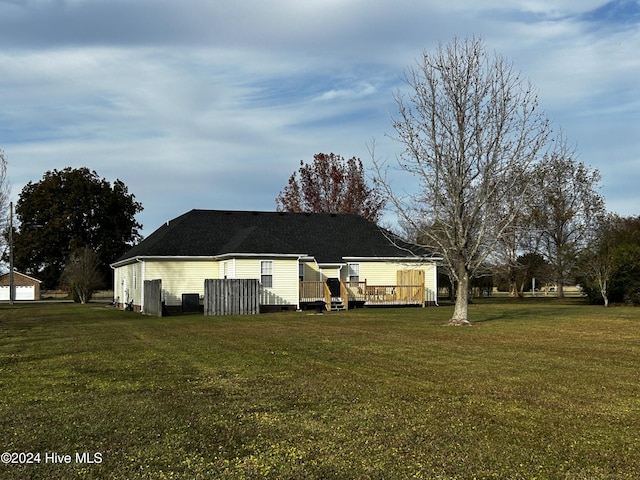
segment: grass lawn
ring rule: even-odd
[[[471,328],[441,327],[452,314],[452,307],[417,309],[364,309],[321,315],[290,313],[237,317],[176,316],[157,319],[95,305],[51,304],[0,305],[0,452],[32,452],[34,464],[0,464],[1,479],[111,478],[116,479],[408,479],[637,479],[640,474],[640,309],[627,307],[597,307],[568,302],[530,300],[470,305]]]

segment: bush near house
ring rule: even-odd
[[[0,478],[223,479],[507,478],[636,479],[640,473],[640,386],[636,372],[640,359],[640,310],[629,307],[601,308],[576,303],[530,300],[492,304],[480,299],[468,308],[475,325],[467,328],[442,327],[451,315],[451,307],[427,309],[362,309],[323,315],[291,312],[257,316],[206,317],[194,314],[156,319],[95,304],[0,305],[0,427],[4,452],[55,452],[61,455],[89,452],[84,462],[0,465]]]

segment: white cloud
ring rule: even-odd
[[[380,155],[394,157],[400,146],[386,138],[395,108],[392,94],[401,84],[402,71],[421,53],[456,35],[483,35],[488,47],[506,55],[539,88],[541,104],[581,149],[581,160],[602,168],[608,193],[635,198],[628,178],[638,178],[638,169],[629,169],[640,150],[633,125],[637,125],[640,67],[638,26],[615,26],[585,20],[585,14],[605,5],[606,1],[512,1],[507,10],[503,1],[444,2],[337,0],[301,2],[288,0],[230,2],[192,1],[59,0],[0,3],[0,140],[9,160],[15,195],[26,181],[38,181],[47,169],[86,165],[111,181],[119,176],[146,207],[142,220],[148,229],[189,208],[218,208],[273,209],[275,197],[300,160],[310,160],[315,152],[326,151],[367,159],[366,142],[376,137]],[[616,173],[623,164],[626,173]]]
[[[370,96],[376,93],[377,89],[372,85],[366,82],[362,82],[349,88],[338,88],[329,90],[321,94],[317,99],[321,101],[329,101],[347,99],[358,99]]]

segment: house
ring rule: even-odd
[[[436,263],[439,259],[421,249],[407,243],[362,217],[355,215],[241,211],[193,210],[167,222],[111,265],[114,271],[114,297],[119,305],[132,305],[135,310],[141,310],[144,304],[144,281],[161,279],[163,300],[166,308],[181,307],[183,294],[204,294],[204,280],[209,279],[260,279],[260,311],[298,309],[333,304],[334,308],[347,308],[358,305],[435,304],[437,300],[437,280]]]
[[[27,275],[14,271],[14,300],[36,300],[40,299],[40,287],[41,281]],[[0,275],[0,301],[10,301],[10,272]]]

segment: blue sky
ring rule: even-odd
[[[274,210],[275,198],[302,160],[309,162],[318,151],[359,157],[370,166],[367,144],[376,139],[378,156],[394,158],[402,147],[385,136],[392,133],[391,117],[397,112],[392,94],[402,87],[402,74],[422,53],[456,37],[483,36],[487,47],[504,55],[537,87],[541,105],[551,120],[577,148],[579,160],[602,172],[602,191],[609,210],[625,215],[640,215],[640,2],[633,0],[512,0],[439,1],[391,0],[137,0],[0,0],[0,147],[7,154],[14,202],[27,181],[38,182],[47,170],[87,166],[109,181],[120,178],[146,209],[138,217],[148,235],[163,222],[193,208]]]

